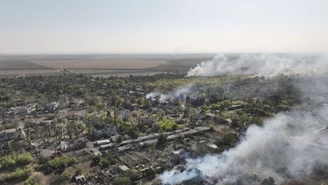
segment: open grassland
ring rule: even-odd
[[[68,69],[144,69],[157,66],[161,64],[165,64],[167,62],[164,60],[153,60],[131,59],[98,59],[100,60],[95,59],[92,59],[88,60],[51,60],[33,61],[35,64],[47,67],[55,68],[59,69],[63,68]]]

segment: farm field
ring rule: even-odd
[[[39,70],[26,70],[20,69],[22,70],[16,69],[18,70],[0,70],[0,78],[3,77],[7,77],[24,76],[34,76],[43,75],[41,76],[48,75],[58,75],[62,73],[60,70],[51,69],[47,70],[43,69]]]
[[[38,65],[38,64],[23,60],[0,60],[0,69],[3,70],[51,70],[52,68],[44,66]]]
[[[190,68],[195,66],[198,63],[211,58],[211,55],[174,55],[158,54],[150,55],[145,54],[141,55],[25,55],[27,56],[21,55],[4,55],[0,56],[0,77],[30,76],[37,75],[59,75],[65,73],[81,73],[87,75],[107,77],[112,76],[123,76],[121,77],[132,75],[153,75],[159,73],[168,73],[166,72],[181,74],[185,74]]]
[[[92,59],[88,60],[49,60],[37,61],[33,61],[33,63],[46,67],[56,68],[75,69],[144,69],[152,67],[155,67],[161,64],[165,64],[167,60],[153,60],[131,59],[109,59],[95,60]]]
[[[156,74],[164,73],[162,72],[146,71],[141,72],[137,71],[131,72],[133,71],[120,71],[120,72],[105,74],[101,74],[91,75],[94,77],[101,77],[105,78],[113,76],[123,77],[127,77],[131,75],[138,76],[157,75]]]

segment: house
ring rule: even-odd
[[[114,125],[106,125],[104,126],[100,126],[102,127],[95,128],[93,132],[94,136],[99,137],[101,137],[105,135],[115,135],[117,133],[116,126]]]
[[[117,134],[112,136],[111,135],[111,140],[112,142],[116,142],[121,136]]]
[[[49,103],[45,105],[45,110],[49,112],[53,112],[59,108],[59,103],[57,102],[51,102],[53,103]]]
[[[22,106],[15,107],[11,107],[9,110],[8,114],[19,115],[26,115],[36,111],[36,105],[34,104],[30,105]]]
[[[137,94],[137,92],[133,91],[129,91],[128,94],[129,92],[129,96],[133,96]]]
[[[202,110],[198,112],[197,117],[198,120],[205,120],[207,117],[207,115],[205,111],[203,110]]]
[[[125,165],[119,165],[118,167],[118,171],[121,173],[123,173],[129,170],[129,169],[130,168]]]
[[[5,129],[7,130],[0,131],[0,141],[5,141],[17,138],[19,134],[18,133],[16,130],[17,129]]]
[[[111,143],[112,142],[108,139],[103,139],[105,140],[97,140],[94,144],[95,146],[99,146],[104,145]]]
[[[27,103],[23,100],[17,100],[16,103],[17,106],[25,106],[26,104]]]
[[[130,146],[126,145],[125,146],[121,146],[117,148],[118,152],[120,152],[121,153],[126,151],[130,149]]]
[[[129,135],[125,134],[122,136],[124,140],[131,140],[132,139]]]
[[[72,149],[73,145],[73,141],[71,140],[67,141],[61,141],[59,147],[61,151],[70,151]]]
[[[172,150],[172,155],[171,162],[176,165],[182,162],[183,162],[184,156],[184,152],[186,152],[182,149],[179,150],[173,151]]]
[[[86,177],[83,175],[78,175],[80,176],[75,176],[74,178],[76,183],[81,184],[85,184],[87,181]]]
[[[140,108],[140,105],[135,103],[133,105],[132,103],[130,109],[131,111],[136,110]]]
[[[220,148],[217,146],[218,145],[208,143],[207,146],[207,148],[211,150],[216,150]]]
[[[70,102],[71,107],[72,106],[76,106],[79,107],[81,105],[86,101],[82,99],[72,98]]]
[[[132,113],[129,109],[126,109],[122,110],[118,112],[119,116],[120,117],[124,120],[128,120],[132,115]]]
[[[142,123],[149,126],[150,127],[152,127],[150,126],[154,124],[154,122],[151,118],[147,117],[143,117],[141,120]]]
[[[11,107],[9,110],[8,114],[15,115],[26,115],[27,113],[27,109],[24,107]]]
[[[138,92],[144,92],[143,88],[141,87],[143,86],[136,86],[135,90]]]
[[[230,111],[238,110],[243,108],[243,105],[233,105],[229,107],[228,106],[227,110]]]
[[[203,147],[208,143],[204,140],[201,141],[197,143],[197,147]]]
[[[3,142],[5,143],[0,143],[0,156],[2,156],[6,155],[10,152],[10,148],[8,142]]]

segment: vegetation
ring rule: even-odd
[[[73,157],[65,155],[57,157],[56,157],[53,159],[52,159],[41,165],[41,169],[47,172],[51,172],[57,170],[62,170],[79,162],[78,161],[75,157]]]
[[[102,168],[106,168],[110,166],[111,165],[115,164],[115,161],[112,154],[110,153],[106,154],[106,155],[101,157],[99,161],[99,167]]]
[[[167,142],[167,138],[165,134],[160,134],[158,137],[157,142],[157,146],[160,146],[158,147],[164,146]]]
[[[112,185],[131,185],[131,181],[129,177],[117,177],[113,180]]]
[[[5,182],[15,180],[24,180],[28,178],[31,174],[33,171],[33,169],[31,168],[16,168],[16,170],[10,173],[1,174],[0,177],[0,182]]]
[[[41,177],[38,175],[36,175],[31,177],[25,181],[24,185],[41,185]]]
[[[0,158],[0,170],[4,170],[13,169],[17,167],[21,167],[26,165],[32,162],[33,160],[33,158],[30,153],[25,152],[23,153],[13,153]]]
[[[66,182],[71,178],[72,174],[69,172],[65,172],[67,171],[63,172],[62,174],[57,174],[52,176],[49,183],[51,185],[55,185],[62,184]]]
[[[163,131],[167,131],[165,132],[169,131],[176,130],[178,127],[177,123],[173,120],[172,120],[166,118],[162,119],[159,123],[160,129]]]
[[[222,144],[232,147],[230,146],[234,146],[234,145],[236,141],[236,137],[233,135],[229,133],[225,134],[224,134],[221,139]]]
[[[100,136],[95,135],[95,129],[100,130],[104,128],[116,128],[120,138],[114,144],[118,145],[125,140],[155,133],[161,133],[157,139],[157,149],[164,149],[168,144],[167,136],[162,132],[170,132],[184,127],[191,128],[198,126],[209,126],[213,132],[222,124],[226,124],[241,133],[252,124],[262,125],[265,119],[272,116],[278,112],[289,110],[291,106],[297,105],[304,98],[295,86],[296,80],[291,76],[283,76],[267,79],[261,77],[249,78],[242,76],[226,76],[206,78],[186,78],[182,75],[168,74],[161,74],[150,76],[131,76],[127,78],[114,77],[104,78],[94,78],[83,75],[71,75],[21,77],[0,79],[0,105],[4,110],[0,109],[1,115],[5,118],[10,107],[28,104],[36,104],[36,115],[41,115],[44,120],[50,120],[38,126],[32,121],[27,120],[24,129],[30,144],[33,139],[42,139],[45,146],[49,143],[57,143],[68,139],[77,140],[87,135],[91,140],[111,137],[113,133],[105,133]],[[63,184],[73,177],[72,172],[66,169],[82,160],[70,154],[53,157],[39,156],[37,163],[32,163],[35,159],[28,153],[14,153],[0,158],[0,171],[7,171],[0,176],[1,182],[19,179],[27,179],[33,170],[26,165],[33,166],[36,170],[51,173],[51,178],[48,184]],[[154,91],[166,93],[189,84],[193,84],[193,90],[182,97],[178,97],[167,103],[161,102],[159,98],[147,99],[145,94]],[[111,184],[129,184],[142,178],[154,178],[157,172],[152,169],[142,172],[132,169],[121,176],[112,180]],[[101,169],[109,168],[117,162],[117,156],[112,149],[113,153],[92,157],[92,166]],[[237,135],[227,133],[218,137],[216,143],[222,150],[234,146],[237,141]],[[60,102],[60,109],[66,108],[72,111],[66,114],[58,113],[58,110],[46,112],[44,108],[47,103],[54,102]],[[33,176],[26,181],[25,185],[35,185],[40,184],[39,176]],[[174,142],[178,145],[191,146],[191,140],[179,138]],[[18,128],[18,122],[4,123],[3,128]],[[77,167],[74,173],[78,175],[82,174],[82,168]],[[263,184],[272,184],[272,179],[267,179]],[[87,112],[87,115],[79,114],[74,116],[75,112]],[[122,111],[128,112],[126,117]],[[84,103],[77,105],[79,101]],[[22,121],[28,118],[22,117]],[[137,142],[132,144],[137,146]],[[91,159],[90,155],[86,158]]]

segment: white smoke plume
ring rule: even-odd
[[[236,147],[224,152],[220,155],[207,155],[203,157],[195,159],[187,159],[186,170],[179,174],[174,170],[165,172],[160,176],[163,184],[177,184],[196,177],[195,169],[200,170],[205,177],[219,178],[219,184],[232,183],[246,173],[250,174],[255,173],[264,178],[273,177],[278,183],[286,179],[286,175],[294,177],[298,177],[304,174],[310,174],[317,161],[327,163],[328,149],[328,130],[325,130],[327,124],[321,122],[309,114],[303,115],[296,113],[292,115],[280,114],[271,119],[266,122],[264,127],[252,126],[247,130],[245,139]],[[328,107],[320,111],[320,115],[328,113]]]
[[[250,54],[232,55],[218,54],[214,59],[200,63],[196,67],[189,70],[186,77],[195,76],[216,76],[229,74],[234,75],[255,75],[271,77],[276,76],[280,74],[293,74],[319,72],[323,73],[328,71],[328,64],[327,57],[323,55],[311,55],[289,54]]]
[[[188,84],[188,85],[181,87],[179,87],[175,89],[171,92],[167,94],[166,94],[159,92],[152,92],[147,94],[146,97],[148,99],[152,99],[158,97],[159,97],[159,101],[162,102],[175,99],[176,98],[180,98],[185,99],[186,94],[188,94],[190,93],[192,88],[193,88],[193,84]]]
[[[266,120],[263,127],[253,125],[248,128],[244,137],[236,147],[226,151],[219,155],[209,155],[194,159],[190,158],[186,160],[185,171],[181,172],[175,168],[160,175],[163,184],[178,184],[196,177],[201,176],[206,179],[216,179],[218,184],[235,183],[237,179],[241,179],[246,174],[257,174],[261,179],[273,177],[277,184],[279,184],[291,178],[300,178],[311,174],[318,163],[323,164],[328,164],[328,93],[328,79],[326,75],[318,75],[321,77],[306,77],[301,79],[298,85],[304,94],[308,95],[310,102],[305,103],[302,109],[284,113],[280,113],[270,119]]]

